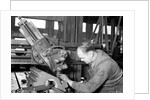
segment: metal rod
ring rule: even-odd
[[[42,39],[43,37],[43,36],[40,32],[32,22],[30,22],[30,27],[34,28],[33,29],[33,31],[38,39]]]
[[[23,25],[21,26],[25,26],[24,27],[32,37],[35,41],[39,39],[35,36],[34,32],[32,32],[32,30],[30,28],[27,24],[28,23],[22,23]],[[18,18],[21,22],[22,21],[21,16],[18,16]]]
[[[36,42],[38,39],[32,31],[28,26],[29,25],[24,25],[24,26],[29,33],[34,39]]]

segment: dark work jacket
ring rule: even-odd
[[[122,94],[123,90],[123,73],[121,69],[115,61],[111,58],[104,52],[100,50],[95,51],[97,52],[97,56],[95,60],[90,64],[91,68],[91,70],[89,70],[90,78],[87,82],[83,83],[75,82],[73,82],[72,87],[73,88],[78,91],[81,92],[93,92],[110,93],[121,92]]]

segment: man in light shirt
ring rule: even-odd
[[[91,42],[85,42],[77,48],[77,54],[81,60],[82,61],[83,61],[91,67],[91,70],[88,71],[90,75],[90,79],[86,82],[84,83],[76,82],[71,80],[64,74],[60,74],[59,77],[63,80],[67,82],[72,88],[80,92],[99,93],[123,93],[123,74],[122,70],[115,61],[104,52],[101,50],[96,50],[93,46]]]

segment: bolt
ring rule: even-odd
[[[47,53],[45,52],[44,51],[42,55],[45,57],[47,56]]]
[[[39,55],[37,54],[39,53],[35,52],[32,54],[36,57]]]
[[[44,62],[41,58],[39,61],[40,64],[43,64]]]

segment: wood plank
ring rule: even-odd
[[[78,43],[82,43],[83,41],[83,37],[80,37],[81,34],[82,36],[82,31],[83,25],[82,27],[83,21],[83,16],[79,16],[79,20],[78,31]]]
[[[26,48],[31,49],[31,47],[27,41],[17,40],[13,40],[12,38],[11,43],[12,44],[11,48],[16,48],[20,46],[18,45],[23,45],[22,49],[23,48]],[[79,43],[69,43],[59,42],[59,45],[65,46],[67,48],[76,48],[81,44]],[[93,45],[97,48],[99,48],[101,47],[97,44]],[[15,47],[15,45],[16,45],[16,46]]]
[[[31,56],[19,56],[11,55],[11,59],[17,59],[21,60],[22,59],[31,59]]]
[[[86,26],[86,40],[89,40],[92,34],[93,30],[93,24],[89,23],[87,23]],[[93,34],[94,34],[94,33],[93,32]]]
[[[119,18],[119,19],[117,27],[117,31],[116,31],[114,39],[112,45],[111,51],[111,55],[112,55],[114,50],[117,38],[118,34],[121,21],[122,17],[121,15]]]
[[[71,33],[70,31],[71,35],[71,43],[74,43],[75,41],[75,17],[73,15],[71,18],[70,24],[71,22]]]
[[[13,26],[11,30],[12,30],[12,34],[13,32],[17,32],[21,34],[19,30],[20,27],[18,26]],[[45,29],[41,28],[39,28],[35,27],[42,33],[46,33],[47,31],[45,27]],[[33,22],[33,24],[34,24],[34,23]]]
[[[17,32],[13,32],[12,34],[11,32],[11,37],[14,38],[24,38],[24,37],[21,33]]]
[[[40,65],[38,64],[34,61],[31,59],[11,59],[11,64],[27,64]]]
[[[67,31],[66,30],[67,26],[66,28],[67,24],[67,17],[64,17],[63,23],[64,27],[63,25],[64,28],[63,33],[64,33],[63,40],[65,43],[67,40],[67,32],[66,34]]]
[[[71,16],[66,16],[66,37],[65,35],[66,39],[66,42],[71,42]]]
[[[20,45],[31,45],[25,40],[17,40],[11,39],[11,44]]]
[[[75,17],[75,43],[77,43],[78,39],[77,41],[78,37],[78,32],[77,34],[78,30],[78,23],[77,25],[78,21],[77,19],[78,19],[76,15]]]
[[[99,35],[100,33],[98,40],[100,42],[98,42],[100,45],[100,47],[103,43],[103,24],[104,26],[103,16],[102,16],[100,21],[101,23],[101,25],[99,27]]]
[[[27,49],[31,49],[31,46],[29,45],[20,45],[14,44],[16,45],[12,44],[11,45],[11,49],[22,48]]]
[[[11,62],[11,64],[16,65],[20,64],[29,65],[40,65],[38,64],[33,62],[29,62],[25,61],[23,62],[17,61],[19,62],[15,61],[13,62]]]
[[[104,17],[105,23],[105,39],[106,51],[109,52],[108,40],[107,27],[107,17],[108,16]]]
[[[12,29],[14,25],[15,27],[15,16],[11,16],[11,29]]]
[[[66,26],[67,24],[66,29],[66,38],[67,42],[69,42],[74,43],[75,39],[75,17],[73,16],[67,16],[66,19],[66,23],[67,21]]]
[[[58,25],[59,29],[58,31],[57,38],[61,41],[63,41],[64,31],[63,33],[64,29],[64,23],[60,21],[58,23],[59,27]]]
[[[46,28],[48,32],[48,36],[51,37],[53,37],[54,33],[54,21],[46,21]]]
[[[38,19],[45,20],[58,21],[63,21],[64,17],[65,16],[22,16],[22,18],[27,18]]]
[[[77,16],[76,19],[76,30],[75,43],[81,43],[83,39],[83,37],[81,37],[82,33],[82,29],[83,17],[81,16]]]
[[[115,35],[115,25],[116,19],[113,17],[111,20],[111,36],[110,47],[112,47]]]
[[[17,50],[17,51],[13,49],[11,49],[11,53],[20,53],[31,54],[33,52],[31,51],[21,51]]]
[[[80,45],[82,44],[80,43],[64,43],[63,42],[59,43],[59,44],[66,47],[71,47],[69,48],[73,47],[71,48],[76,48]],[[99,44],[95,44],[94,47],[97,48],[101,48]]]

